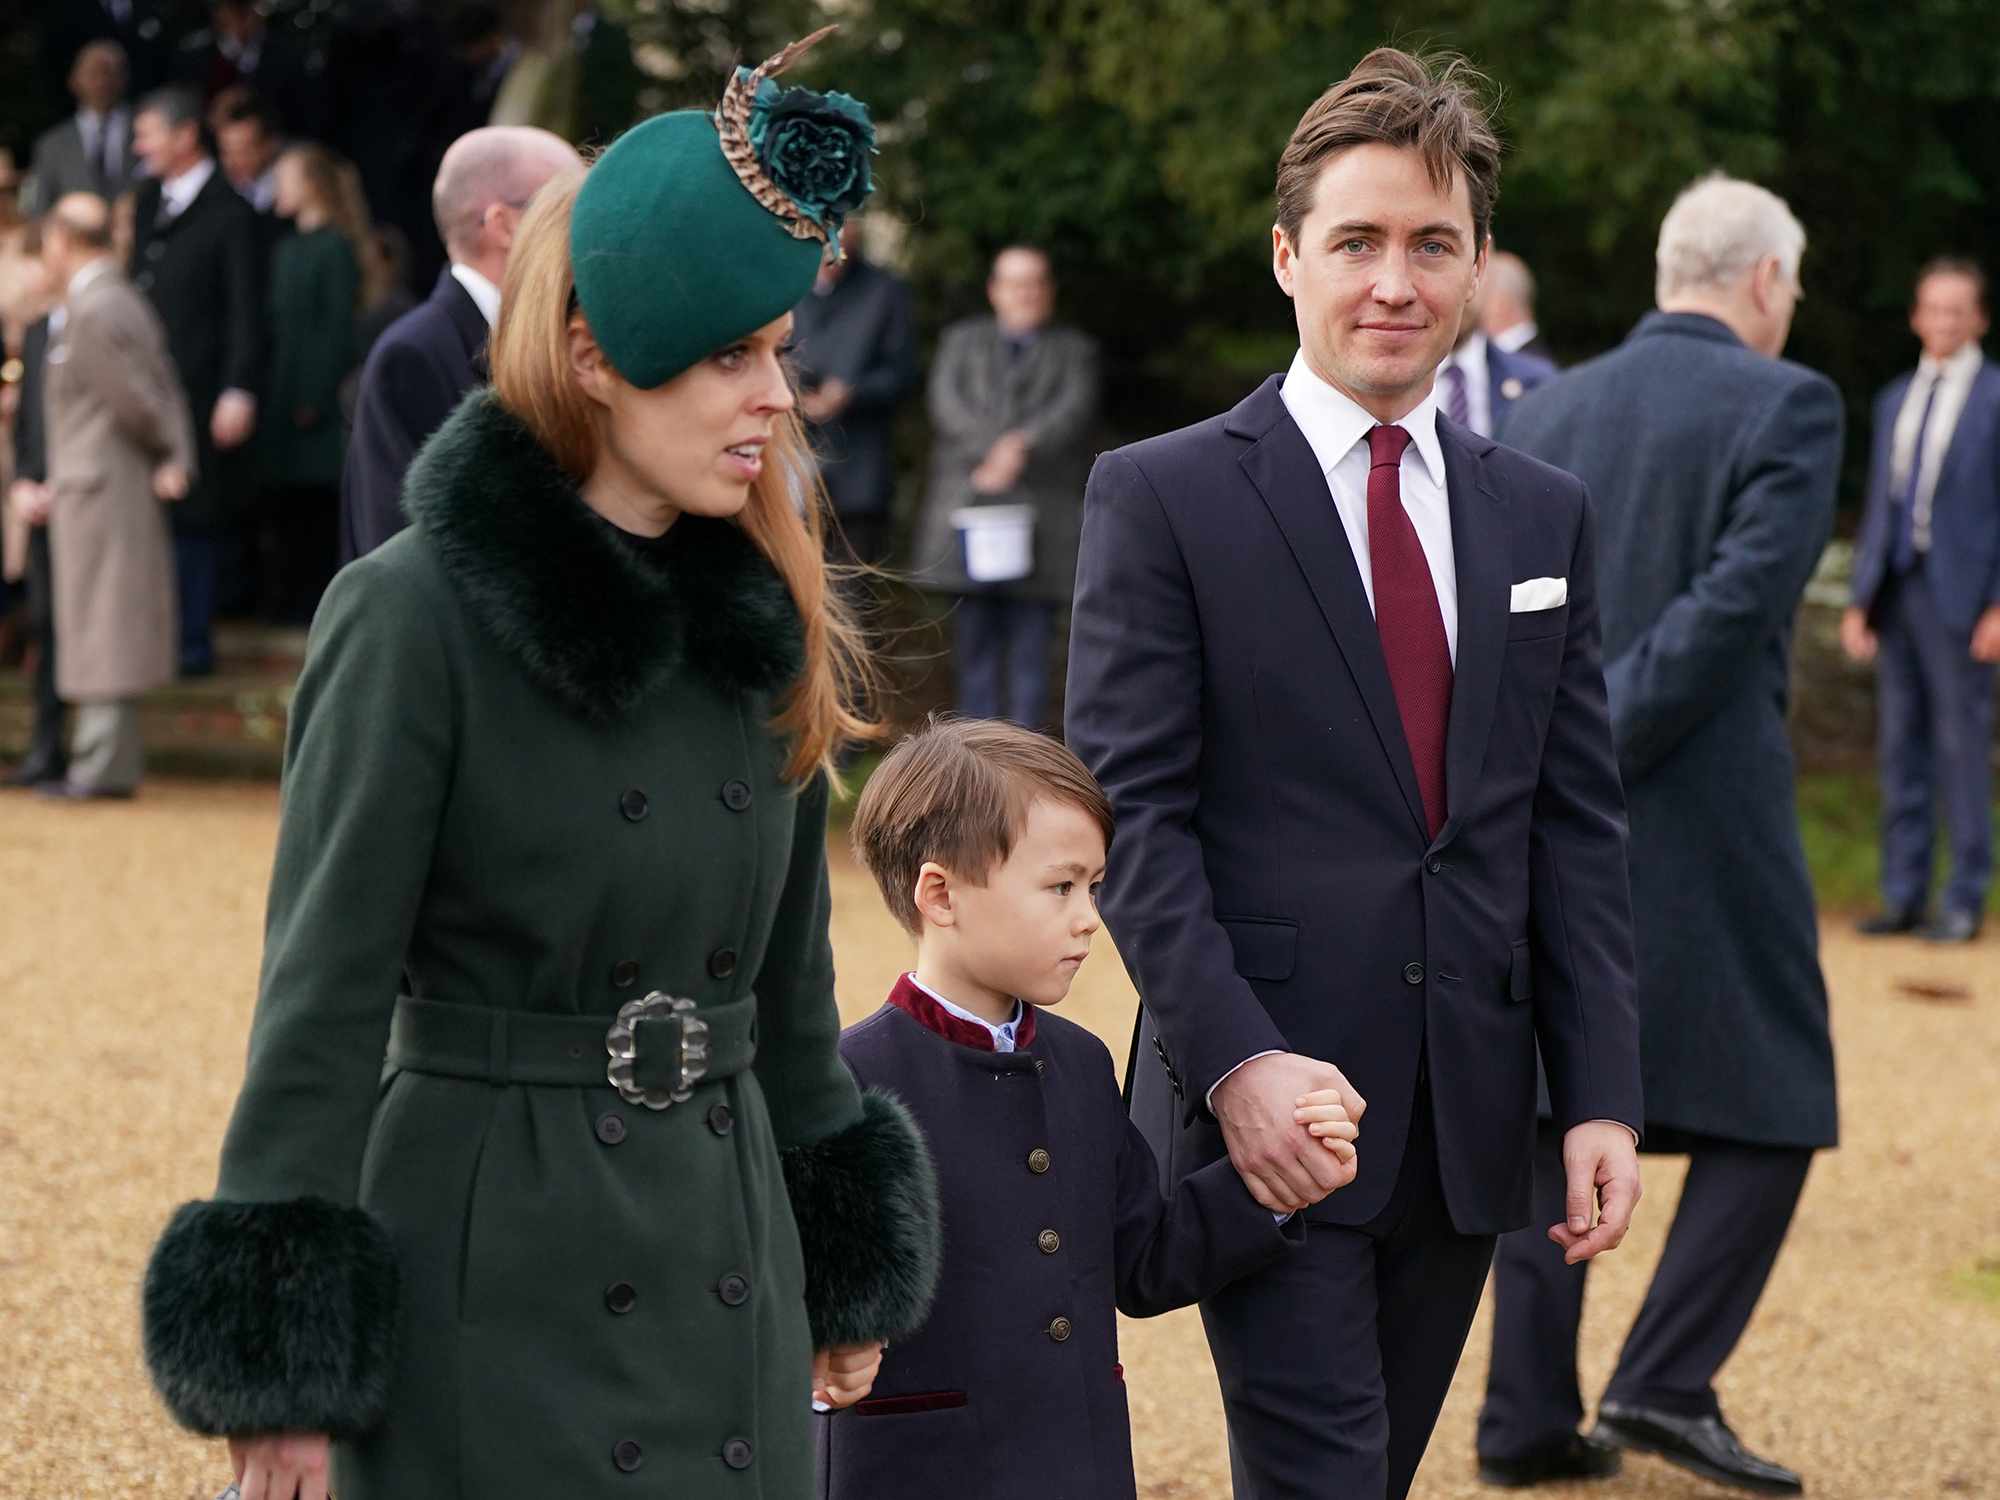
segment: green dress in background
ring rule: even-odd
[[[269,279],[268,308],[271,347],[269,375],[260,408],[257,436],[259,461],[267,482],[276,486],[335,490],[340,481],[345,443],[338,388],[359,357],[355,332],[360,272],[347,238],[329,225],[285,237],[274,249]]]

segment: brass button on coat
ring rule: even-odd
[[[615,1113],[606,1113],[598,1118],[595,1124],[595,1133],[600,1142],[606,1145],[618,1145],[625,1139],[627,1128],[623,1118]]]
[[[1052,1164],[1052,1158],[1046,1149],[1038,1147],[1032,1150],[1027,1156],[1027,1166],[1031,1173],[1038,1175],[1048,1173]]]
[[[723,1278],[718,1287],[718,1295],[725,1305],[735,1307],[743,1305],[750,1298],[750,1285],[748,1279],[739,1274],[732,1274]]]
[[[628,959],[618,961],[611,968],[611,982],[614,987],[622,989],[630,987],[636,981],[639,971],[639,966],[635,960]]]
[[[735,973],[738,962],[738,955],[733,948],[724,947],[716,950],[709,956],[707,966],[710,976],[719,980],[728,978]]]
[[[1053,1320],[1046,1330],[1047,1336],[1053,1341],[1059,1343],[1067,1341],[1071,1336],[1073,1329],[1071,1321],[1066,1317],[1058,1317]]]
[[[727,1104],[717,1103],[711,1107],[707,1114],[707,1122],[710,1129],[718,1136],[728,1136],[733,1130],[733,1112]]]
[[[744,1439],[736,1438],[728,1441],[723,1447],[722,1456],[726,1465],[735,1470],[744,1470],[750,1467],[753,1461],[754,1454],[751,1444]]]
[[[1061,1240],[1059,1234],[1052,1229],[1044,1229],[1037,1237],[1037,1245],[1043,1254],[1054,1254],[1061,1248]]]
[[[605,1304],[612,1313],[622,1315],[630,1312],[636,1303],[636,1291],[632,1285],[623,1281],[614,1283],[607,1288],[605,1294]]]
[[[622,794],[619,803],[621,813],[627,820],[635,823],[645,818],[649,810],[649,802],[645,793],[637,789],[631,789]]]
[[[748,809],[752,803],[753,797],[751,789],[747,783],[739,779],[732,779],[724,784],[721,790],[721,797],[724,804],[729,810],[740,813]]]
[[[617,1468],[623,1472],[630,1473],[640,1468],[644,1460],[643,1451],[639,1443],[629,1439],[618,1442],[613,1448],[613,1461]]]

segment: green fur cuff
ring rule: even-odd
[[[941,1241],[936,1173],[920,1131],[905,1107],[890,1094],[872,1090],[863,1096],[863,1119],[828,1137],[781,1153],[785,1177],[805,1256],[807,1308],[815,1348],[903,1337],[918,1328],[927,1316],[938,1281]]]
[[[191,1201],[177,1210],[153,1252],[143,1289],[144,1351],[155,1384],[176,1421],[204,1435],[234,1435],[291,1430],[355,1436],[378,1424],[387,1409],[393,1362],[398,1268],[384,1229],[362,1210],[309,1197],[278,1203]]]

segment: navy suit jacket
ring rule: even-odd
[[[2000,604],[2000,368],[1990,358],[1981,363],[1940,468],[1932,508],[1932,545],[1924,568],[1944,624],[1968,639],[1981,612]],[[1891,463],[1895,423],[1915,375],[1907,372],[1888,384],[1876,399],[1867,499],[1853,566],[1853,604],[1872,613],[1890,567],[1897,507],[1892,498]]]
[[[403,478],[418,448],[441,426],[468,390],[483,382],[487,325],[475,302],[446,267],[428,298],[388,327],[372,348],[362,370],[341,483],[340,559],[343,564],[378,547],[409,524],[400,504]]]
[[[1592,511],[1577,479],[1441,419],[1461,621],[1447,743],[1448,818],[1431,840],[1373,615],[1326,482],[1273,377],[1227,415],[1101,456],[1090,477],[1069,660],[1067,737],[1109,792],[1118,820],[1101,907],[1143,1000],[1131,1102],[1172,1180],[1225,1153],[1205,1095],[1234,1066],[1262,1050],[1291,1050],[1335,1062],[1367,1101],[1357,1181],[1309,1212],[1321,1222],[1364,1224],[1388,1202],[1426,1066],[1446,1202],[1461,1233],[1502,1232],[1527,1222],[1539,1040],[1559,1122],[1641,1121],[1625,820],[1601,672]],[[1566,604],[1511,613],[1511,585],[1535,578],[1567,578]]]
[[[1560,371],[1552,361],[1526,350],[1507,352],[1489,341],[1487,355],[1490,388],[1489,397],[1492,424],[1495,436],[1505,436],[1508,417],[1515,403],[1529,392],[1556,378]]]

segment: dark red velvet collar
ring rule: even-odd
[[[904,974],[888,996],[888,1003],[902,1010],[927,1029],[951,1042],[987,1052],[996,1051],[992,1035],[984,1026],[952,1014],[914,982],[913,976]],[[1036,1007],[1022,1003],[1022,1020],[1016,1026],[1016,1049],[1022,1052],[1031,1049],[1035,1039]]]

